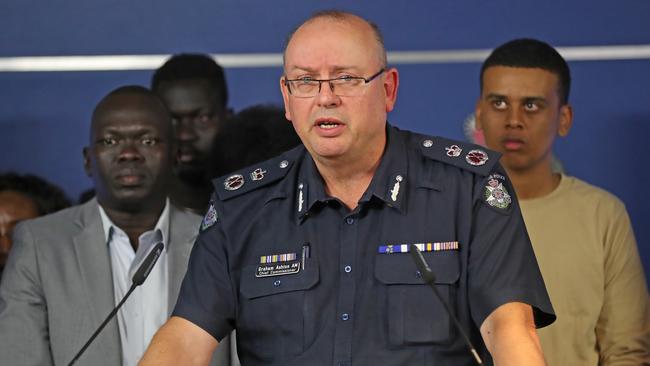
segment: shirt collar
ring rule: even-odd
[[[373,196],[383,201],[387,206],[395,208],[403,213],[406,205],[406,187],[408,183],[407,168],[407,152],[405,139],[401,137],[399,130],[387,124],[386,132],[387,136],[386,148],[382,156],[380,164],[368,188],[361,198],[360,202],[369,202]],[[296,206],[297,218],[299,222],[305,218],[316,203],[323,202],[333,199],[326,194],[323,180],[313,160],[309,154],[305,154],[305,158],[302,160],[299,170],[296,195]]]
[[[402,134],[397,128],[387,125],[387,144],[379,166],[371,182],[369,187],[362,197],[360,202],[369,202],[373,196],[383,201],[387,206],[395,208],[403,213],[405,209],[407,192],[406,188],[409,183],[408,170],[408,154],[406,146],[407,141]]]
[[[152,232],[159,233],[167,251],[168,248],[169,229],[170,213],[170,202],[168,197],[165,202],[164,208]],[[101,204],[98,204],[99,211],[103,229],[105,242],[109,243],[115,229],[123,230],[113,223],[106,213]]]

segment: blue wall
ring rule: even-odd
[[[323,2],[314,0],[236,1],[199,0],[183,2],[168,0],[56,1],[6,0],[0,3],[0,57],[25,56],[62,56],[75,55],[166,54],[179,52],[234,53],[279,53],[288,32],[303,19],[323,6]],[[355,11],[380,24],[389,51],[488,49],[515,37],[537,37],[558,46],[650,45],[650,2],[646,1],[460,1],[377,1],[332,1],[325,5]],[[630,212],[646,271],[650,273],[650,214],[648,210],[650,106],[650,58],[636,60],[571,62],[574,80],[571,98],[575,111],[575,124],[570,136],[557,144],[557,153],[569,173],[609,190],[621,198]],[[108,72],[60,72],[0,73],[0,170],[10,169],[40,174],[63,186],[73,198],[92,184],[83,172],[81,150],[87,140],[89,115],[94,105],[108,91],[122,84],[148,84],[151,71],[112,71]],[[401,81],[397,107],[389,118],[397,126],[462,139],[461,123],[472,110],[478,94],[478,62],[398,65]],[[227,75],[231,90],[231,105],[237,110],[256,103],[281,102],[278,86],[279,67],[227,68]]]

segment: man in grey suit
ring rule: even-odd
[[[130,286],[132,276],[154,245],[162,241],[165,249],[144,284],[136,289],[117,314],[80,359],[80,364],[97,365],[135,365],[141,357],[157,328],[165,322],[174,306],[189,255],[201,220],[200,216],[176,208],[167,199],[167,184],[173,159],[173,135],[170,115],[160,100],[146,88],[127,86],[115,90],[102,99],[93,112],[89,146],[84,149],[84,166],[94,185],[97,197],[84,204],[20,224],[14,233],[14,242],[0,287],[0,354],[4,365],[66,365],[117,303],[121,300]],[[214,357],[228,363],[227,353]]]

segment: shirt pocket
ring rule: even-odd
[[[431,288],[424,283],[409,253],[396,253],[394,254],[376,254],[375,278],[386,287],[385,295],[386,309],[384,316],[386,320],[389,343],[394,346],[432,344],[446,344],[453,340],[453,324],[443,305],[433,292]],[[439,252],[422,252],[423,256],[435,275],[435,285],[441,296],[450,306],[453,312],[456,284],[460,277],[460,259],[457,251],[443,251]]]
[[[298,273],[264,277],[256,277],[258,264],[243,267],[240,288],[241,298],[237,321],[238,339],[242,340],[238,345],[244,352],[257,355],[265,361],[276,361],[294,357],[302,353],[305,348],[304,339],[305,315],[305,292],[318,284],[319,280],[319,272],[318,263],[314,258],[305,259],[305,266]]]

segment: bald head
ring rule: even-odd
[[[132,108],[155,116],[154,120],[160,121],[161,134],[171,136],[172,132],[171,116],[164,104],[157,95],[148,89],[141,86],[131,85],[117,88],[112,91],[103,98],[102,98],[93,111],[91,121],[91,139],[95,128],[99,121],[104,119],[109,114],[120,113],[121,110]]]
[[[287,51],[292,45],[292,41],[296,35],[306,28],[320,22],[335,22],[348,24],[360,32],[362,32],[373,39],[372,44],[381,68],[387,67],[387,58],[383,38],[379,29],[376,24],[352,13],[338,10],[327,10],[315,13],[309,18],[302,23],[289,34],[283,54],[283,62],[286,73],[287,61]]]

